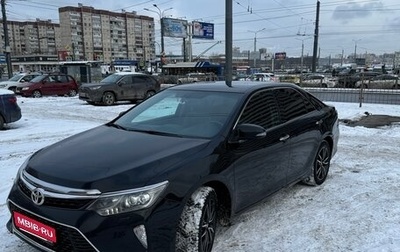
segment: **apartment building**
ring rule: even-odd
[[[69,6],[59,8],[59,12],[61,36],[61,48],[66,51],[69,57],[73,60],[99,60],[110,63],[114,60],[126,59],[136,60],[143,63],[147,61],[155,59],[155,31],[154,20],[152,17],[137,15],[136,12],[126,12],[124,11],[120,13],[97,9],[79,4],[77,8]]]
[[[22,22],[18,21],[7,21],[8,31],[11,53],[12,56],[33,54],[42,55],[56,55],[59,48],[56,46],[60,44],[60,25],[54,23],[50,20],[44,20],[36,19],[36,21],[26,21]],[[4,48],[4,40],[3,38],[0,42],[1,48]],[[4,39],[4,34],[3,29],[1,29],[1,35]],[[1,27],[3,24],[1,21]]]

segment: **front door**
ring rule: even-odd
[[[286,141],[287,134],[281,125],[278,106],[271,90],[266,90],[254,94],[246,105],[240,118],[237,124],[242,124],[246,123],[259,125],[266,129],[266,137],[261,139],[248,140],[247,142],[237,144],[237,146],[231,146],[230,154],[236,160],[233,165],[235,173],[236,211],[239,211],[245,207],[257,202],[286,185],[286,176],[290,153],[290,146]]]

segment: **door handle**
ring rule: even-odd
[[[291,137],[287,134],[283,136],[278,139],[282,142],[284,142],[290,138]]]

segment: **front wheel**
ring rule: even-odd
[[[32,94],[33,97],[36,98],[40,98],[42,95],[40,91],[38,90],[34,90]]]
[[[329,171],[331,156],[331,150],[329,144],[324,140],[321,144],[319,148],[313,164],[312,171],[311,175],[305,179],[304,178],[303,183],[310,185],[321,185],[326,179]]]
[[[210,187],[201,187],[195,191],[186,204],[183,211],[178,227],[176,239],[176,251],[181,252],[211,252],[213,246],[215,235],[217,219],[217,197],[215,191]]]
[[[115,97],[113,93],[111,92],[105,92],[103,95],[102,100],[103,104],[107,105],[110,106],[108,105],[113,105],[115,102]]]

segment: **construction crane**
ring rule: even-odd
[[[203,55],[211,49],[218,44],[222,43],[222,41],[217,41],[217,42],[208,48],[198,55],[196,57],[194,60],[194,61],[198,61]]]

